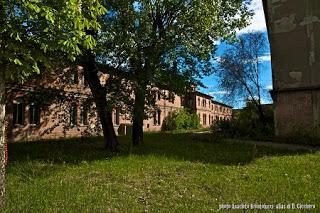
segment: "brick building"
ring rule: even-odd
[[[295,128],[310,128],[311,126],[319,124],[320,116],[320,19],[320,0],[308,0],[304,1],[298,0],[265,0],[263,1],[267,24],[268,32],[271,49],[272,68],[273,80],[273,89],[272,93],[274,105],[276,132],[279,135],[286,135]]]
[[[98,122],[94,104],[88,104],[87,100],[90,96],[90,90],[87,85],[82,74],[82,67],[79,66],[74,69],[65,69],[59,77],[53,71],[48,75],[42,75],[41,78],[22,86],[16,86],[12,84],[7,88],[7,93],[9,94],[7,106],[7,117],[8,127],[7,131],[8,139],[13,141],[47,139],[69,137],[94,136],[102,134],[101,128]],[[179,96],[171,92],[158,90],[154,97],[156,102],[156,107],[151,113],[148,119],[144,121],[144,131],[160,131],[164,119],[173,112],[181,108],[187,108],[199,115],[202,127],[209,127],[216,119],[230,119],[232,115],[232,108],[219,102],[213,101],[213,97],[196,91],[190,93],[184,97]],[[130,115],[121,110],[115,109],[112,116],[115,130],[117,134],[124,134],[129,132],[131,122]],[[51,101],[50,92],[53,88],[55,92],[60,93],[67,97],[57,102],[57,94]],[[39,99],[49,103],[44,107],[37,103]],[[42,94],[32,93],[39,88],[43,88],[44,93]],[[100,79],[103,83],[107,80],[107,75],[101,75]]]

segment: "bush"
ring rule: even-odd
[[[162,128],[163,131],[176,130],[182,130],[199,129],[200,127],[200,121],[197,115],[193,113],[189,113],[188,111],[184,109],[181,109],[177,111],[172,113],[172,114],[165,118],[163,123]]]
[[[258,140],[273,140],[274,136],[274,125],[273,114],[272,110],[265,110],[265,114],[267,122],[267,124],[263,125],[258,116],[254,108],[250,105],[244,109],[234,118],[230,120],[220,120],[215,122],[211,127],[214,137],[233,138],[247,139]]]
[[[277,136],[275,139],[275,141],[287,143],[301,144],[312,145],[320,145],[320,123],[310,127],[303,126],[305,125],[300,125],[296,126],[292,129],[291,133],[285,136]]]

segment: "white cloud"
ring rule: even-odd
[[[262,0],[252,0],[250,7],[254,12],[254,16],[252,18],[251,23],[252,24],[247,27],[241,30],[239,33],[243,33],[251,31],[266,31],[266,25],[264,12],[262,2]]]
[[[272,90],[273,89],[273,85],[269,85],[267,86],[266,87],[267,90]]]
[[[268,55],[264,55],[259,57],[260,61],[264,62],[271,61],[271,56],[269,53]]]
[[[225,91],[217,91],[213,92],[209,92],[209,95],[213,95],[211,96],[218,95],[222,95],[229,94],[229,92]]]

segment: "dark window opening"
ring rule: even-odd
[[[39,105],[33,102],[31,104],[30,102],[29,109],[29,123],[31,124],[38,125],[40,122],[40,110]]]
[[[88,125],[88,107],[86,106],[81,106],[80,111],[80,124],[84,125]]]
[[[170,92],[169,95],[169,102],[174,103],[175,99],[175,96],[173,92]]]
[[[157,119],[158,125],[161,125],[161,110],[158,110],[157,112],[158,116]]]
[[[118,125],[120,124],[120,114],[119,110],[116,110],[115,113],[115,124]]]
[[[206,125],[207,124],[206,119],[207,118],[206,114],[203,114],[203,125]]]
[[[77,70],[72,70],[70,74],[70,84],[78,84],[78,74]]]
[[[21,98],[20,100],[14,102],[13,105],[13,123],[16,124],[23,125],[24,123],[24,117],[25,109],[24,102]]]
[[[155,111],[153,114],[153,123],[155,127],[157,124],[157,114]]]
[[[77,106],[76,104],[72,104],[71,108],[70,109],[70,124],[74,126],[78,125],[77,124]]]

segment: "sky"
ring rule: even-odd
[[[240,34],[252,31],[261,31],[265,34],[267,39],[267,30],[265,22],[265,18],[262,4],[262,0],[252,0],[250,8],[254,11],[255,15],[253,17],[249,26],[245,28],[237,33]],[[262,103],[270,103],[273,101],[267,91],[268,90],[272,89],[272,84],[271,61],[270,52],[269,47],[268,50],[262,57],[262,61],[261,68],[263,69],[261,73],[261,79],[260,79],[264,89],[266,89],[266,97],[263,98]],[[203,78],[202,81],[207,88],[200,88],[200,91],[213,96],[215,100],[222,102],[226,102],[223,100],[223,96],[226,92],[222,90],[218,86],[218,79],[214,75],[208,76]],[[226,103],[236,108],[240,108],[244,106],[244,100],[240,100],[232,103]],[[216,57],[222,54],[226,48],[226,44],[222,43],[218,47],[218,49],[216,53]],[[269,45],[269,41],[267,40],[267,48]]]

